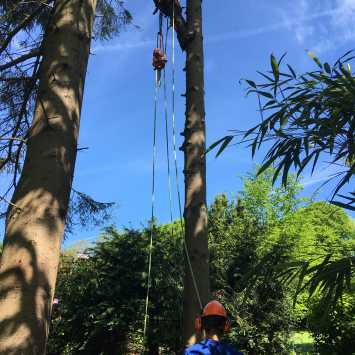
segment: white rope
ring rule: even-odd
[[[163,80],[164,102],[164,112],[165,124],[166,156],[167,164],[168,186],[169,208],[170,216],[172,238],[174,234],[173,222],[173,218],[172,195],[171,173],[170,160],[170,147],[168,121],[168,101],[167,94],[166,75],[166,71],[164,67],[163,72]],[[167,21],[167,26],[165,40],[166,38],[166,44],[164,50],[166,54],[167,46],[167,42],[169,26]]]
[[[153,246],[153,239],[155,223],[155,177],[157,150],[156,145],[157,117],[158,96],[160,85],[160,71],[156,69],[155,78],[154,113],[153,128],[153,147],[152,170],[152,186],[151,209],[151,224],[149,250],[147,284],[147,288],[145,304],[145,310],[143,334],[143,346],[145,347],[147,329],[148,325],[151,281],[152,258]],[[191,262],[189,253],[185,237],[185,227],[183,221],[183,217],[179,182],[177,156],[176,134],[175,121],[175,11],[174,0],[173,1],[172,31],[172,122],[173,144],[173,150],[175,173],[178,202],[182,239],[187,262],[193,283],[194,290],[201,310],[203,307],[196,279]],[[166,74],[164,69],[163,74],[164,96],[164,111],[165,119],[166,141],[166,147],[168,170],[168,182],[169,194],[170,216],[172,222],[172,200],[169,151],[168,124],[167,115],[168,117],[166,86]]]
[[[151,274],[152,262],[153,240],[154,226],[155,222],[154,218],[155,214],[155,179],[156,153],[156,136],[157,116],[157,112],[158,94],[160,82],[158,71],[156,69],[155,78],[155,85],[154,108],[153,133],[153,147],[152,170],[152,187],[151,210],[151,221],[150,242],[149,249],[148,272],[148,279],[145,306],[144,328],[143,331],[143,345],[145,345],[146,334],[148,322],[148,316],[149,300],[151,284]]]

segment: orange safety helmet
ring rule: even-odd
[[[195,328],[196,332],[200,333],[202,329],[202,319],[203,317],[212,316],[218,316],[222,317],[226,319],[224,330],[225,333],[229,331],[230,327],[230,323],[228,319],[227,313],[223,305],[219,302],[215,300],[213,300],[208,303],[203,309],[202,314],[197,316],[195,320]]]
[[[219,302],[215,300],[211,301],[204,307],[202,314],[202,317],[209,316],[221,316],[225,318],[227,318],[227,313],[223,305]]]

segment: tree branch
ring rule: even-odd
[[[16,137],[20,128],[22,120],[23,115],[26,113],[26,109],[28,101],[34,88],[37,79],[38,69],[40,61],[40,57],[38,56],[32,72],[31,79],[26,89],[17,120],[15,127],[13,128],[11,136]],[[8,146],[8,151],[7,158],[0,160],[0,172],[9,162],[13,162],[13,156],[12,151],[15,140],[10,140]],[[17,167],[15,163],[15,176]],[[20,145],[20,150],[22,147],[22,142]],[[16,158],[18,155],[16,152]]]
[[[7,64],[0,65],[0,72],[18,64],[27,60],[31,58],[39,56],[40,52],[40,50],[39,49],[35,49],[30,52],[26,54],[16,58],[10,62],[6,63]]]
[[[25,76],[21,76],[17,77],[0,77],[0,82],[15,82],[26,81],[31,80],[31,77]]]
[[[24,19],[15,29],[8,34],[5,40],[2,44],[0,48],[0,54],[5,50],[11,41],[16,35],[16,34],[28,25],[45,7],[43,3],[31,14]]]
[[[171,19],[172,19],[174,14],[175,19],[174,24],[175,22],[175,29],[180,46],[183,51],[186,49],[188,38],[189,38],[187,28],[187,23],[185,19],[182,14],[182,8],[178,0],[174,0],[174,9],[171,0],[153,0],[157,9],[163,14]]]
[[[21,208],[15,204],[5,198],[6,197],[0,196],[0,200],[4,201],[4,202],[13,207],[17,209],[22,210],[22,208]]]
[[[27,143],[27,140],[19,137],[0,137],[0,141],[2,140],[11,141],[9,140],[17,141],[25,143]]]

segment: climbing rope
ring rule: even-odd
[[[152,192],[151,203],[151,217],[150,240],[149,248],[148,271],[148,279],[145,306],[144,328],[143,331],[143,344],[145,344],[146,335],[148,320],[148,316],[149,300],[151,284],[152,255],[153,247],[153,239],[155,223],[155,181],[156,159],[157,152],[156,145],[157,117],[158,97],[159,88],[160,84],[159,80],[158,71],[156,71],[155,76],[155,84],[154,107],[153,132],[153,146],[152,169],[152,187],[151,194]]]
[[[145,311],[143,333],[143,345],[145,345],[149,313],[149,301],[151,285],[152,254],[153,250],[153,241],[155,225],[155,177],[156,167],[157,147],[156,143],[157,131],[157,124],[158,102],[159,89],[161,85],[161,70],[164,69],[164,90],[166,93],[165,67],[166,59],[166,47],[164,47],[162,15],[160,12],[159,19],[159,30],[157,36],[157,46],[153,52],[153,65],[155,72],[155,89],[154,100],[153,129],[152,174],[151,207],[151,222],[148,264],[147,287],[145,305]],[[157,55],[156,52],[162,54],[162,66],[158,65],[155,59]],[[167,120],[167,101],[165,104],[165,109],[166,122]],[[172,218],[172,206],[171,208],[171,220]],[[169,148],[167,143],[167,149]]]
[[[157,149],[156,145],[157,137],[157,124],[158,102],[159,91],[161,84],[161,71],[163,71],[164,119],[165,117],[165,138],[168,180],[170,219],[172,225],[173,221],[172,202],[171,168],[170,163],[170,143],[168,131],[168,103],[165,65],[167,61],[166,55],[167,49],[167,40],[164,46],[162,15],[160,12],[159,19],[159,31],[157,35],[157,45],[153,52],[153,65],[155,72],[154,116],[153,119],[153,142],[152,173],[151,222],[149,248],[147,286],[145,305],[145,310],[143,334],[143,344],[145,345],[149,314],[149,308],[151,280],[153,241],[155,226],[155,181]],[[183,216],[180,189],[178,168],[177,153],[175,115],[175,20],[175,11],[174,0],[173,1],[172,30],[172,97],[172,136],[174,165],[179,214],[180,224],[181,230],[180,230],[184,251],[196,296],[201,310],[203,306],[196,279],[193,269],[185,237],[185,227],[183,221]],[[166,38],[168,37],[169,26],[167,21]]]
[[[169,138],[168,115],[168,99],[167,95],[166,74],[166,70],[164,67],[163,72],[163,80],[164,102],[164,108],[165,130],[165,134],[166,156],[167,165],[168,185],[169,208],[170,217],[171,229],[172,238],[174,234],[173,221],[172,195],[171,173],[170,160],[170,142]],[[169,26],[167,22],[166,33],[165,38],[168,38]],[[164,48],[165,54],[167,49],[167,40]]]

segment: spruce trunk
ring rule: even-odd
[[[185,238],[193,270],[203,306],[209,299],[209,261],[207,227],[206,184],[205,135],[204,79],[204,66],[202,20],[202,7],[201,0],[187,0],[187,21],[188,33],[192,35],[187,43],[186,56],[186,118],[184,134],[185,140],[183,147],[184,153],[185,199],[184,217],[185,223]],[[194,343],[197,339],[194,328],[194,319],[201,311],[188,264],[186,266],[184,283],[183,324],[183,339],[185,346]]]
[[[39,87],[33,120],[29,135],[26,155],[22,173],[7,214],[3,254],[0,267],[0,354],[5,355],[13,354],[32,355],[45,354],[46,340],[47,339],[61,245],[72,182],[76,157],[82,99],[91,39],[92,28],[97,0],[56,0],[42,46],[42,60],[39,79]]]

